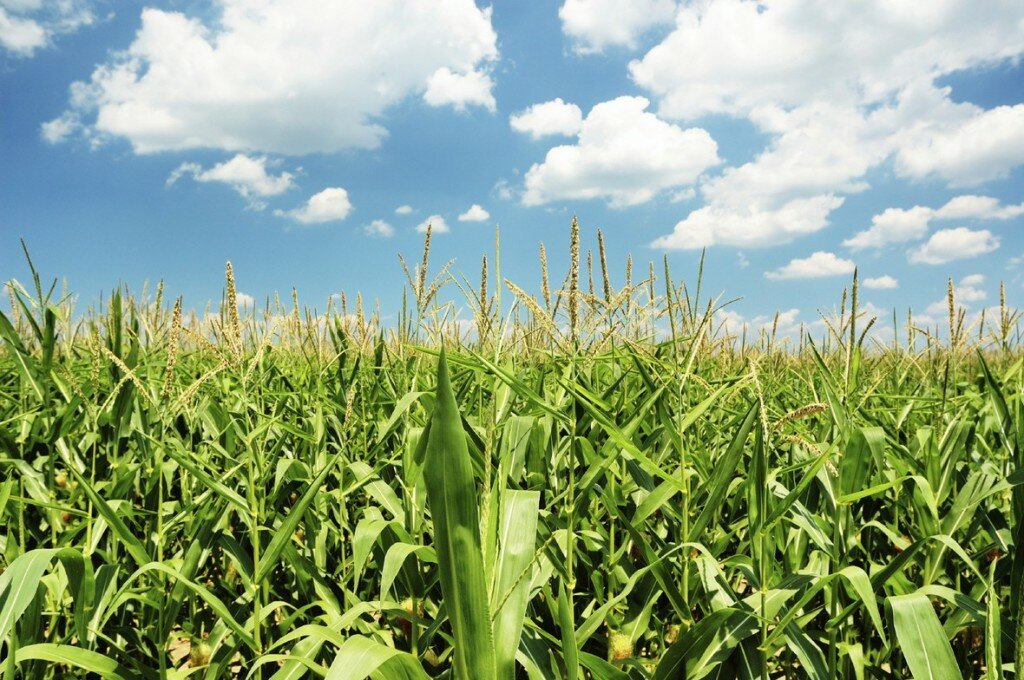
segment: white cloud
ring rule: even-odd
[[[241,308],[254,307],[255,303],[255,300],[253,296],[239,291],[236,295],[236,302],[238,307]]]
[[[911,0],[877,3],[829,3],[812,0],[769,0],[761,3],[738,0],[709,0],[681,7],[673,33],[629,67],[634,80],[658,96],[662,115],[691,119],[710,113],[748,114],[759,107],[795,107],[814,102],[833,102],[839,106],[873,104],[915,81],[1015,56],[1024,51],[1024,32],[1019,28],[1024,11],[1016,0],[995,0],[980,5],[972,0],[950,0],[924,4]]]
[[[376,219],[369,224],[364,226],[364,233],[369,236],[385,238],[391,238],[394,234],[394,228],[387,222],[380,219]]]
[[[646,111],[649,101],[641,97],[620,97],[594,106],[582,124],[576,145],[557,146],[549,150],[543,162],[532,166],[525,176],[525,192],[521,201],[528,206],[543,204],[558,200],[605,199],[613,207],[636,205],[649,201],[661,191],[693,183],[705,170],[719,163],[716,143],[706,131],[700,128],[682,129],[666,122]]]
[[[57,35],[73,32],[83,26],[91,24],[95,21],[89,2],[85,0],[65,0],[44,3],[40,0],[6,0],[0,3],[0,48],[17,57],[32,57],[38,49],[50,46]]]
[[[973,274],[964,277],[960,280],[959,285],[955,287],[955,296],[957,300],[968,303],[980,301],[987,298],[987,292],[980,287],[984,284],[985,279],[984,275],[978,274]]]
[[[761,109],[756,118],[762,129],[777,134],[769,146],[749,162],[707,180],[700,187],[706,203],[678,223],[673,233],[654,242],[659,247],[692,248],[721,244],[758,247],[786,243],[801,235],[815,232],[828,226],[830,213],[841,205],[844,199],[836,193],[861,191],[867,186],[859,179],[883,154],[875,123],[849,111],[825,103],[789,112],[781,109]],[[837,134],[837,130],[858,131],[853,137]]]
[[[8,51],[18,56],[30,56],[38,49],[48,44],[48,33],[38,22],[30,18],[22,18],[8,14],[3,7],[0,7],[0,45]]]
[[[697,249],[719,244],[724,244],[745,247],[758,247],[788,243],[800,236],[818,231],[828,225],[828,215],[843,203],[844,199],[833,195],[825,195],[793,200],[776,209],[764,209],[753,205],[749,207],[708,205],[692,212],[684,219],[677,223],[672,233],[657,239],[650,245],[655,248],[676,249]]]
[[[168,185],[174,184],[181,176],[189,175],[197,182],[214,182],[227,184],[242,196],[251,200],[258,208],[262,205],[254,199],[279,195],[295,186],[292,173],[282,172],[278,176],[267,171],[269,160],[265,157],[250,157],[243,154],[238,154],[229,160],[215,165],[207,170],[195,163],[184,163],[172,172],[167,181]]]
[[[886,275],[878,277],[864,279],[863,284],[865,288],[872,289],[894,289],[898,288],[898,280],[892,276]]]
[[[478,204],[473,204],[468,210],[458,216],[458,220],[464,222],[479,222],[486,221],[490,216],[488,211]]]
[[[996,198],[974,195],[962,195],[953,198],[939,209],[922,206],[916,206],[907,209],[897,208],[889,208],[872,218],[872,226],[843,241],[842,245],[855,250],[870,248],[881,248],[889,244],[919,240],[926,235],[931,222],[935,220],[963,219],[967,218],[1007,220],[1024,214],[1024,204],[1004,206]]]
[[[765,273],[765,278],[777,280],[817,278],[849,274],[854,271],[856,265],[853,261],[840,258],[831,252],[818,251],[805,258],[797,258],[792,260],[786,265],[776,270]]]
[[[400,215],[406,215],[411,214],[414,210],[412,206],[405,204],[407,205],[402,205],[395,209],[395,214]]]
[[[482,106],[493,112],[496,108],[496,102],[492,92],[493,82],[489,74],[478,70],[472,70],[465,73],[456,73],[447,67],[441,67],[428,80],[424,100],[431,106],[453,105],[458,111],[465,111],[468,105]]]
[[[798,236],[820,230],[829,225],[829,214],[841,205],[844,199],[836,193],[862,191],[867,185],[859,178],[875,163],[884,158],[884,137],[879,135],[877,121],[863,118],[853,112],[822,103],[790,112],[777,109],[759,111],[757,119],[762,128],[778,134],[767,148],[748,163],[727,169],[723,174],[705,181],[700,190],[707,203],[677,224],[675,232],[655,242],[663,247],[701,247],[713,244],[748,246],[766,246],[789,242]],[[838,131],[855,132],[845,135]]]
[[[509,181],[503,178],[499,178],[492,188],[492,193],[501,200],[506,201],[514,200],[514,191]]]
[[[965,227],[938,230],[921,246],[908,252],[908,260],[913,263],[942,264],[956,260],[972,258],[995,250],[999,247],[1000,239],[987,230],[972,230]]]
[[[1024,214],[1024,203],[1013,205],[1003,206],[998,199],[989,196],[969,195],[962,195],[953,198],[942,207],[935,212],[936,219],[1011,219]]]
[[[696,190],[692,187],[686,187],[684,188],[672,193],[669,199],[671,203],[679,203],[689,201],[696,197]]]
[[[523,111],[510,116],[510,125],[513,130],[520,133],[529,134],[531,138],[536,139],[551,135],[574,136],[578,134],[582,126],[583,120],[582,111],[577,105],[564,102],[560,97],[550,101],[532,105]]]
[[[416,227],[416,231],[420,233],[426,233],[428,225],[430,225],[434,234],[441,234],[448,233],[450,229],[443,217],[440,215],[435,214],[428,217]]]
[[[748,267],[750,263],[749,259],[741,252],[737,252],[737,265],[739,268],[744,269]]]
[[[983,68],[1024,54],[1024,6],[1012,0],[995,0],[982,6],[970,0],[946,0],[924,6],[911,0],[863,4],[824,3],[816,0],[706,0],[681,5],[673,32],[629,67],[633,81],[653,94],[660,117],[690,121],[714,113],[746,118],[769,139],[766,148],[751,161],[706,180],[700,188],[706,200],[704,214],[693,213],[680,223],[699,222],[715,243],[731,243],[729,228],[749,212],[767,216],[795,200],[829,195],[840,196],[868,189],[867,173],[895,156],[894,168],[899,176],[918,178],[935,175],[954,185],[967,185],[1002,176],[1024,161],[1024,104],[987,110],[973,104],[952,102],[950,90],[933,85],[939,76],[971,68]],[[767,245],[778,242],[776,233],[745,233],[743,242]],[[715,222],[726,225],[720,236]]]
[[[8,9],[14,12],[29,12],[41,9],[43,4],[43,0],[0,0],[0,7]]]
[[[870,248],[880,248],[891,243],[899,243],[923,238],[927,233],[929,224],[935,212],[931,209],[920,205],[908,209],[890,208],[872,218],[872,226],[843,241],[842,245],[855,250]]]
[[[574,40],[576,50],[582,53],[599,52],[609,46],[619,46],[635,49],[639,38],[646,32],[660,25],[671,23],[676,11],[675,0],[566,0],[559,11],[563,32]]]
[[[952,186],[970,186],[1006,176],[1011,169],[1024,162],[1024,104],[997,107],[987,111],[970,104],[961,104],[956,107],[959,113],[955,120],[921,123],[900,142],[896,163],[897,172],[903,176],[922,178],[935,174],[945,180]]]
[[[64,141],[81,129],[81,124],[75,116],[63,115],[60,117],[43,123],[40,128],[40,133],[43,140],[50,144],[57,144]]]
[[[299,154],[377,147],[386,133],[380,119],[389,108],[411,96],[430,92],[431,101],[463,105],[483,101],[481,70],[498,57],[490,9],[479,9],[472,0],[382,0],[373,3],[321,2],[314,0],[216,0],[214,17],[206,21],[177,12],[148,8],[141,12],[141,26],[129,47],[95,69],[89,81],[73,84],[70,108],[95,138],[124,137],[138,153],[206,147],[230,150]]]
[[[351,211],[352,206],[346,190],[339,187],[325,189],[309,198],[305,205],[288,211],[276,210],[275,215],[289,218],[304,224],[317,224],[332,221],[340,221],[345,219]]]
[[[817,103],[791,111],[775,108],[760,109],[753,118],[759,128],[774,135],[770,145],[751,161],[740,166],[729,168],[720,176],[707,180],[701,191],[710,200],[720,205],[746,205],[753,201],[765,207],[795,198],[839,192],[852,193],[868,188],[860,178],[875,164],[885,158],[885,137],[877,118],[864,118],[855,111],[825,103]]]

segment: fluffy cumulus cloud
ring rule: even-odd
[[[1024,161],[1024,104],[997,107],[990,110],[984,110],[977,106],[965,103],[956,105],[944,104],[951,114],[945,119],[925,121],[913,126],[899,143],[896,159],[896,168],[899,174],[914,178],[924,178],[933,175],[945,180],[952,186],[974,186],[989,180],[1005,177],[1010,170]]]
[[[863,280],[864,288],[881,290],[898,288],[898,280],[890,275],[883,275],[878,277],[870,277]]]
[[[416,227],[416,231],[420,233],[426,233],[428,226],[431,228],[432,233],[437,234],[449,233],[450,229],[443,216],[436,214],[429,216]]]
[[[691,212],[686,218],[677,223],[672,233],[657,239],[651,244],[654,248],[675,249],[697,249],[719,244],[755,247],[787,243],[802,235],[812,233],[827,226],[829,213],[843,203],[843,198],[829,194],[788,201],[780,206],[767,208],[756,205],[747,206],[711,204]]]
[[[688,119],[708,113],[746,114],[760,107],[796,107],[817,100],[855,106],[879,101],[915,81],[1014,56],[1024,51],[1024,35],[1019,26],[1024,11],[1016,0],[993,0],[980,5],[972,0],[958,0],[921,4],[912,0],[863,4],[828,3],[815,0],[713,0],[688,4],[679,11],[674,32],[629,67],[636,82],[660,96],[662,114]]]
[[[583,53],[598,52],[610,46],[618,46],[636,49],[639,38],[651,29],[672,22],[676,9],[676,0],[565,0],[559,11],[563,31],[574,43],[576,50]]]
[[[964,227],[938,230],[922,245],[908,252],[908,260],[913,263],[920,263],[936,265],[962,259],[968,259],[997,250],[1001,241],[988,230],[974,230]]]
[[[95,23],[95,18],[89,2],[85,0],[1,0],[0,5],[0,53],[5,52],[17,57],[31,57],[40,49],[49,46],[58,35],[72,32],[83,26]]]
[[[958,287],[955,287],[955,295],[957,299],[963,302],[977,302],[987,298],[987,292],[980,287],[984,284],[985,279],[984,275],[978,274],[973,274],[963,277],[960,281]]]
[[[664,121],[648,111],[649,102],[646,98],[625,96],[595,105],[583,121],[575,144],[557,146],[549,150],[543,162],[533,165],[526,174],[522,201],[527,206],[543,204],[558,200],[605,199],[613,208],[645,203],[663,191],[693,183],[707,169],[719,163],[716,143],[703,128],[684,129]]]
[[[716,113],[745,118],[769,138],[766,147],[749,162],[707,179],[700,187],[706,213],[682,219],[681,226],[700,224],[699,234],[705,242],[739,244],[733,226],[745,212],[762,216],[742,234],[742,244],[767,245],[781,242],[771,215],[798,200],[865,191],[870,170],[891,161],[898,176],[914,179],[935,177],[953,186],[973,185],[1003,176],[1024,161],[1024,104],[986,109],[970,102],[954,102],[950,89],[935,85],[940,76],[970,68],[982,68],[1024,55],[1024,6],[1012,0],[998,0],[980,5],[970,0],[949,0],[924,6],[910,0],[852,5],[811,0],[709,0],[681,5],[670,35],[629,66],[633,80],[652,94],[662,119],[685,121]],[[664,246],[699,247],[677,232],[657,242]],[[894,225],[890,222],[850,247],[869,247]],[[828,217],[815,221],[818,229],[828,226]]]
[[[458,220],[462,222],[482,222],[490,218],[490,213],[478,204],[474,204],[469,208],[458,216]]]
[[[955,197],[935,212],[935,216],[939,219],[995,219],[1002,220],[1011,219],[1024,214],[1024,202],[1013,205],[1002,205],[998,199],[992,197],[969,194]]]
[[[48,41],[47,32],[42,25],[33,19],[10,14],[4,7],[0,6],[0,44],[7,51],[19,56],[30,56],[38,49],[46,45]]]
[[[915,206],[909,209],[889,208],[872,218],[872,224],[869,229],[859,232],[843,242],[844,246],[856,250],[868,248],[880,248],[891,243],[899,243],[923,238],[927,233],[929,224],[935,213],[929,207]]]
[[[656,248],[699,248],[716,244],[744,246],[770,246],[789,242],[798,236],[818,231],[830,225],[830,213],[844,203],[840,192],[853,193],[867,188],[860,177],[884,157],[884,138],[877,130],[877,121],[863,119],[853,112],[827,103],[819,103],[791,111],[776,108],[759,111],[755,118],[760,127],[774,136],[767,148],[743,165],[727,168],[722,174],[707,179],[700,188],[706,204],[678,222],[673,233],[654,242]],[[835,130],[860,130],[856,138],[844,137]]]
[[[391,224],[381,219],[377,219],[364,226],[363,230],[366,235],[374,237],[389,238],[394,235],[394,229]]]
[[[317,224],[345,220],[352,208],[348,193],[344,188],[333,187],[325,189],[310,197],[304,205],[288,211],[279,210],[275,211],[275,215],[289,218],[303,224]]]
[[[395,209],[395,213],[398,215],[407,215],[411,214],[414,210],[412,206],[406,204],[402,205]]]
[[[992,197],[969,194],[954,197],[941,207],[936,209],[924,206],[915,206],[911,208],[889,208],[873,217],[871,227],[843,241],[843,245],[854,250],[869,248],[879,249],[891,244],[920,240],[926,236],[931,222],[956,219],[993,220],[1008,220],[1024,214],[1024,203],[1013,205],[1002,205],[999,200]]]
[[[172,172],[167,181],[167,185],[172,185],[183,176],[191,176],[195,181],[203,183],[213,182],[227,184],[257,207],[261,207],[262,203],[257,199],[280,195],[294,186],[294,176],[287,171],[276,175],[268,170],[269,160],[265,157],[251,157],[244,154],[238,154],[229,160],[215,165],[207,169],[195,163],[184,163]]]
[[[493,82],[489,74],[479,70],[472,70],[466,73],[456,73],[447,67],[442,67],[433,73],[428,80],[424,100],[432,106],[452,105],[459,111],[466,111],[467,107],[472,105],[481,106],[493,112],[496,107],[496,101],[492,93]]]
[[[513,130],[526,134],[535,139],[553,135],[574,136],[580,131],[583,121],[582,111],[577,105],[564,102],[560,97],[550,101],[532,105],[523,111],[512,115],[510,119],[510,125]]]
[[[853,261],[841,258],[830,252],[818,251],[805,258],[795,258],[786,265],[776,270],[765,273],[765,278],[772,280],[800,279],[817,278],[850,274],[854,271],[856,265]]]
[[[72,85],[70,107],[64,118],[75,121],[94,139],[126,138],[137,153],[205,147],[232,150],[297,154],[377,147],[386,133],[380,118],[388,108],[410,96],[425,96],[429,104],[494,107],[487,68],[498,56],[490,9],[479,9],[472,0],[383,0],[371,3],[325,3],[314,0],[216,0],[214,18],[206,20],[179,12],[150,8],[142,10],[141,25],[129,46],[95,69],[89,80]]]

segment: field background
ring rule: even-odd
[[[429,231],[421,262],[404,266],[409,280],[403,313],[388,324],[360,298],[333,298],[324,312],[300,307],[296,297],[240,307],[230,264],[219,312],[188,312],[159,287],[138,296],[119,288],[98,309],[74,310],[71,298],[41,278],[9,285],[10,309],[0,319],[0,669],[5,678],[112,677],[416,678],[1003,677],[1018,657],[1024,503],[1022,377],[1017,314],[1002,301],[997,315],[967,318],[950,283],[948,326],[925,329],[895,315],[887,338],[873,334],[874,319],[859,309],[856,277],[818,330],[794,337],[722,327],[722,301],[700,290],[700,271],[683,282],[664,266],[608,273],[603,250],[582,255],[574,222],[568,272],[529,286],[503,281],[494,255],[473,281],[429,262]]]

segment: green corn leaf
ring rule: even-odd
[[[927,597],[918,593],[889,597],[888,603],[892,613],[894,627],[900,649],[915,680],[960,680],[962,677],[952,650],[932,605]]]
[[[411,680],[427,680],[428,677],[415,657],[365,637],[355,636],[347,639],[340,648],[326,675],[324,680],[362,680],[373,675],[385,679],[396,678],[405,678]]]
[[[16,651],[15,658],[18,665],[31,661],[41,661],[53,664],[62,664],[73,667],[107,680],[136,680],[141,672],[136,668],[128,669],[109,657],[94,651],[63,644],[40,643],[21,647]],[[156,678],[156,673],[143,671],[143,678]]]
[[[996,568],[999,560],[993,560],[990,566],[986,600],[985,655],[986,680],[1001,680],[1003,676],[1002,669],[1002,653],[1001,612],[999,600],[999,585],[996,579]]]
[[[477,490],[461,418],[449,378],[445,354],[442,350],[438,363],[437,393],[426,452],[423,473],[433,525],[442,589],[454,635],[454,668],[457,677],[463,680],[489,680],[496,676],[496,663],[482,553],[477,500]]]
[[[530,582],[530,569],[534,558],[540,495],[537,491],[509,490],[504,493],[498,528],[498,546],[495,582],[491,590],[490,606],[494,622],[494,639],[498,678],[514,678],[515,658],[527,608]]]

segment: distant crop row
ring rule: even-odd
[[[912,316],[883,343],[860,308],[856,280],[816,337],[722,327],[719,302],[673,279],[667,265],[614,286],[600,239],[597,284],[573,221],[568,272],[552,286],[543,252],[539,293],[491,277],[485,257],[479,284],[453,277],[448,266],[429,276],[430,232],[421,261],[408,274],[406,305],[389,328],[358,299],[335,298],[322,313],[272,300],[260,309],[239,305],[230,264],[223,303],[217,313],[186,312],[181,303],[117,290],[100,308],[80,312],[35,273],[27,286],[10,282],[10,309],[0,316],[0,669],[6,678],[462,678],[998,678],[1022,661],[1024,569],[1024,362],[1018,349],[1019,317],[1002,299],[997,313],[969,319],[950,290],[947,328],[916,327]],[[442,291],[461,287],[465,321]]]

